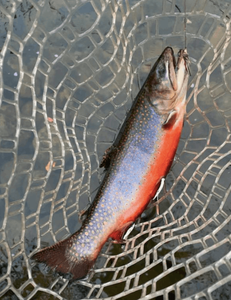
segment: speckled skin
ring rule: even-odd
[[[106,174],[92,205],[89,209],[80,230],[67,239],[50,247],[43,249],[32,258],[45,262],[62,273],[71,272],[74,279],[80,278],[86,275],[96,259],[103,245],[109,237],[120,240],[126,230],[144,210],[157,191],[161,180],[169,172],[178,144],[183,124],[185,109],[185,99],[188,78],[187,55],[184,50],[180,50],[177,65],[174,58],[172,49],[168,46],[163,52],[152,69],[147,79],[135,100],[126,120],[111,150],[104,158],[102,165],[107,166]]]

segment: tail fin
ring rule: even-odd
[[[32,259],[46,264],[53,269],[59,272],[65,274],[70,272],[73,276],[72,280],[80,279],[86,276],[90,269],[94,265],[95,260],[88,257],[77,257],[73,255],[75,254],[69,252],[69,246],[73,244],[73,235],[68,238],[62,241],[57,243],[54,245],[43,249],[33,255]]]

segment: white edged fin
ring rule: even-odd
[[[163,124],[163,126],[170,125],[174,123],[177,115],[177,111],[175,110],[171,110]]]
[[[162,178],[161,179],[160,185],[153,199],[154,200],[156,200],[158,197],[160,193],[164,186],[165,182],[165,178],[164,177]]]
[[[135,223],[133,223],[128,229],[124,235],[123,238],[123,240],[126,240],[128,237],[130,233],[131,233],[135,226]]]

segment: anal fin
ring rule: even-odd
[[[135,223],[133,223],[127,230],[124,235],[123,238],[125,240],[129,239],[128,238],[128,237],[134,228],[135,227]]]
[[[165,188],[165,178],[163,178],[165,177],[161,178],[160,185],[152,201],[157,201],[158,199],[158,197],[163,188]],[[157,215],[161,214],[159,212],[159,204],[156,204],[156,213]]]
[[[158,200],[158,197],[163,188],[164,188],[165,184],[165,179],[163,176],[160,181],[160,184],[158,189],[153,199],[155,201],[157,198]]]
[[[164,192],[166,193],[165,179],[166,178],[162,177],[159,182],[159,186],[157,191],[152,199],[151,199],[149,204],[148,205],[147,210],[152,209],[154,206],[156,209],[156,214],[159,215],[159,204],[155,202],[159,201],[158,200],[159,195],[164,188]],[[144,213],[141,215],[142,216]]]
[[[110,236],[114,241],[112,242],[117,244],[121,244],[125,243],[128,236],[133,229],[134,228],[133,224],[134,225],[132,221],[128,222],[129,223],[124,224],[122,228],[117,230],[113,232]]]

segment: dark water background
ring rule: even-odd
[[[0,232],[0,299],[159,299],[183,299],[197,294],[200,299],[229,299],[230,291],[230,177],[230,118],[231,114],[230,93],[231,86],[230,69],[230,57],[231,49],[229,38],[230,7],[229,2],[201,1],[187,1],[187,47],[191,62],[191,75],[189,83],[187,113],[181,139],[173,167],[166,180],[167,195],[160,204],[160,215],[156,217],[155,208],[146,211],[138,221],[125,246],[106,243],[87,281],[71,284],[43,266],[37,265],[29,259],[32,252],[64,238],[81,227],[77,212],[85,208],[93,199],[103,175],[98,166],[104,152],[112,143],[136,95],[149,72],[151,66],[166,45],[171,45],[175,51],[184,46],[183,15],[179,13],[178,7],[183,11],[184,1],[176,1],[177,8],[169,1],[77,1],[20,1],[0,1],[0,62],[2,69],[0,81]],[[224,287],[217,289],[218,283]]]

